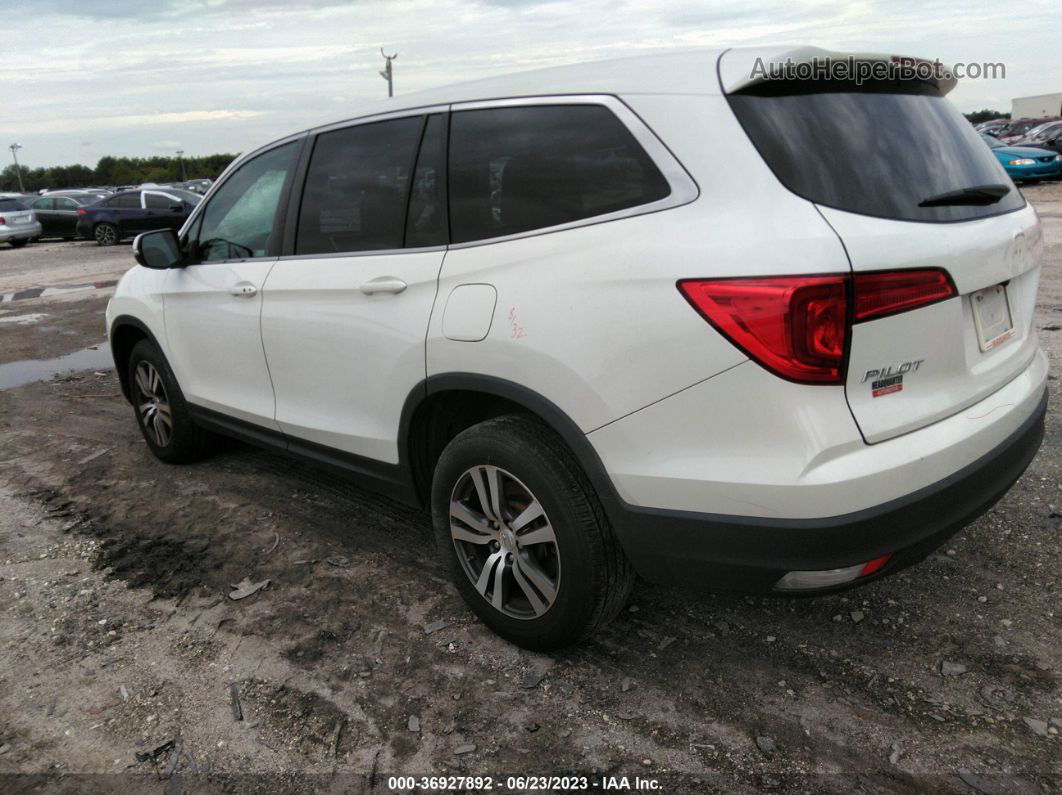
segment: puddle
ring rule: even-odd
[[[0,390],[4,390],[19,387],[33,382],[50,380],[61,374],[89,370],[113,370],[113,361],[109,347],[104,341],[98,347],[86,349],[51,359],[22,361],[0,364]]]

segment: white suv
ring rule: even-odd
[[[486,624],[517,644],[545,649],[575,641],[617,614],[637,573],[655,581],[781,592],[815,592],[869,580],[914,562],[999,500],[1032,459],[1042,438],[1047,364],[1031,328],[1042,244],[1038,219],[968,123],[943,99],[954,79],[850,81],[764,75],[755,67],[842,55],[807,49],[684,53],[557,68],[410,95],[360,117],[293,135],[244,156],[228,168],[181,230],[143,233],[135,244],[138,263],[120,282],[106,317],[116,366],[148,446],[162,461],[186,462],[204,455],[212,433],[232,435],[344,471],[363,483],[432,511],[439,548],[461,593]],[[889,64],[888,56],[854,56],[853,62]]]

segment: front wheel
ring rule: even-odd
[[[116,245],[119,241],[119,236],[117,227],[111,223],[103,222],[96,225],[94,232],[94,236],[97,243],[102,246],[111,246]]]
[[[439,552],[459,592],[478,616],[499,635],[527,649],[547,650],[565,646],[586,637],[613,618],[626,603],[635,575],[613,534],[594,491],[566,446],[551,430],[533,418],[513,415],[492,419],[461,432],[444,450],[434,472],[432,494],[433,523]]]
[[[144,339],[136,344],[131,353],[127,371],[130,395],[133,402],[137,424],[149,448],[156,457],[168,463],[189,463],[199,460],[209,453],[213,437],[194,423],[180,388],[163,354],[151,341]]]

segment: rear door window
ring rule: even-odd
[[[175,204],[180,204],[180,202],[174,198],[161,194],[149,192],[145,194],[145,207],[151,209],[167,209]]]
[[[970,125],[952,105],[928,87],[906,85],[854,90],[845,84],[770,81],[729,96],[730,105],[756,148],[781,182],[793,192],[818,204],[865,215],[908,221],[953,222],[1000,214],[1022,208],[1025,202],[996,159]],[[1000,200],[983,204],[984,196],[971,196],[957,204],[921,204],[934,197],[987,185],[1011,188]]]
[[[412,172],[424,124],[423,115],[358,125],[320,134],[316,141],[309,165],[301,204],[295,243],[295,255],[325,254],[402,248]]]
[[[600,216],[660,200],[671,194],[668,182],[625,125],[605,106],[565,104],[481,109],[453,112],[450,130],[450,222],[454,244],[514,234]]]
[[[137,209],[141,208],[141,196],[139,192],[134,193],[120,194],[110,199],[105,203],[107,207],[120,209]]]

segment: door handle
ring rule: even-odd
[[[257,293],[257,289],[253,284],[246,282],[239,282],[230,289],[230,294],[237,297],[252,297]]]
[[[369,295],[377,293],[390,293],[395,294],[400,293],[406,289],[408,285],[400,279],[394,277],[382,276],[374,279],[361,285],[360,289],[364,294]]]

